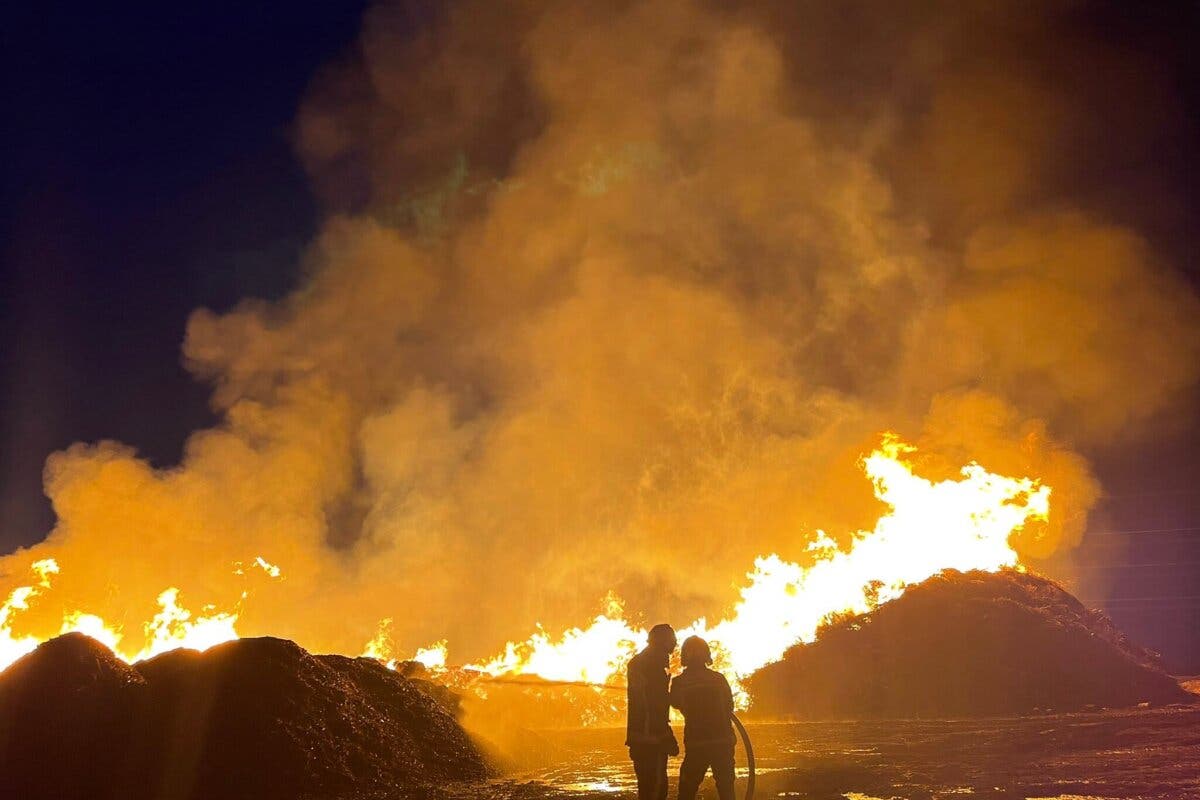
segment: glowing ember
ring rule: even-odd
[[[276,578],[280,577],[281,571],[279,567],[266,561],[263,557],[259,556],[255,559],[254,565],[265,571],[269,577]]]

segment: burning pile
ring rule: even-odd
[[[958,477],[933,480],[916,474],[909,459],[914,449],[888,433],[878,448],[861,460],[861,467],[873,486],[876,498],[889,508],[870,531],[857,531],[838,544],[822,530],[805,548],[803,565],[772,554],[759,557],[730,615],[711,625],[702,617],[681,630],[681,636],[700,634],[714,642],[718,668],[739,679],[780,658],[787,648],[798,641],[812,641],[819,626],[831,616],[868,611],[901,595],[906,588],[946,569],[993,571],[1020,566],[1012,541],[1017,533],[1034,542],[1050,512],[1050,487],[1034,479],[999,476],[973,463],[962,468]],[[620,678],[626,661],[645,643],[646,631],[626,620],[620,600],[610,594],[606,610],[587,627],[570,629],[557,638],[540,629],[523,642],[509,642],[497,657],[467,666],[468,672],[490,676],[535,676],[556,681],[603,684]],[[175,647],[202,649],[237,637],[238,612],[207,608],[195,615],[177,604],[177,592],[170,587],[159,595],[160,612],[142,626],[141,647],[125,648],[126,632],[79,608],[51,621],[53,633],[84,632],[105,643],[130,664]],[[41,638],[15,633],[23,614],[52,590],[58,564],[46,560],[32,565],[38,582],[16,589],[0,609],[0,656],[8,662],[33,649]],[[361,653],[394,667],[397,661],[389,632],[390,620],[386,620]],[[448,645],[443,641],[418,651],[415,660],[437,670],[446,667]],[[259,556],[252,562],[251,571],[261,570],[271,580],[280,578],[280,569]]]
[[[889,434],[878,448],[860,463],[874,487],[875,496],[891,509],[877,520],[874,530],[857,532],[846,547],[839,547],[822,530],[808,547],[807,567],[772,554],[758,558],[732,614],[713,625],[701,618],[680,631],[680,638],[700,634],[715,644],[716,667],[739,679],[778,659],[793,643],[812,641],[820,625],[835,614],[862,613],[899,596],[910,586],[948,569],[993,571],[1020,566],[1010,540],[1017,530],[1036,538],[1036,525],[1048,517],[1051,488],[1032,479],[998,476],[973,463],[962,468],[959,479],[931,480],[915,474],[907,458],[913,449]],[[619,677],[627,660],[646,642],[646,631],[625,622],[620,603],[610,596],[608,612],[597,617],[589,627],[569,630],[556,641],[541,630],[522,643],[509,643],[501,656],[474,667],[490,675],[534,675],[561,681],[604,683]],[[740,692],[743,707],[749,698]]]
[[[702,618],[679,631],[713,641],[718,667],[734,679],[740,705],[760,712],[804,715],[992,713],[1180,699],[1177,686],[1157,668],[1151,655],[1127,643],[1110,623],[1052,584],[1024,574],[1013,540],[1035,541],[1050,512],[1051,487],[1033,479],[998,476],[973,463],[940,481],[916,474],[910,446],[887,434],[878,448],[859,462],[886,510],[872,529],[835,539],[819,530],[798,564],[774,554],[759,557],[730,614],[712,625]],[[65,614],[55,632],[89,632],[117,655],[73,634],[44,645],[3,675],[10,721],[37,681],[61,673],[56,697],[73,696],[28,743],[55,736],[53,719],[68,720],[73,730],[112,731],[86,747],[122,746],[137,754],[138,769],[156,774],[180,756],[161,747],[183,748],[204,773],[239,786],[256,784],[255,765],[241,761],[243,739],[271,749],[277,769],[308,785],[335,785],[341,780],[372,783],[413,775],[414,763],[431,776],[472,749],[458,728],[431,705],[447,694],[416,690],[404,673],[420,666],[448,685],[473,690],[469,711],[480,726],[599,723],[620,716],[621,698],[599,686],[621,680],[624,664],[645,643],[646,630],[629,622],[615,594],[591,624],[554,637],[540,628],[524,642],[511,642],[493,659],[449,669],[447,641],[420,649],[409,663],[400,660],[385,619],[357,661],[339,656],[310,656],[293,644],[266,638],[225,644],[203,655],[173,647],[203,649],[238,636],[239,609],[188,612],[170,587],[159,595],[160,612],[142,626],[141,645],[125,648],[125,631],[80,608]],[[39,637],[15,632],[22,615],[52,591],[58,564],[45,560],[32,565],[38,581],[14,591],[0,609],[0,645],[9,660],[37,647]],[[281,570],[259,556],[250,571],[278,580]],[[412,732],[432,721],[433,749]],[[468,756],[466,774],[483,770],[477,755]],[[234,708],[250,711],[249,723],[235,722]],[[119,767],[118,762],[93,753],[87,760]],[[413,727],[397,728],[396,708]],[[156,780],[177,780],[169,770]]]
[[[229,642],[203,653],[180,649],[130,667],[97,642],[75,632],[46,642],[0,675],[0,796],[71,798],[285,798],[342,796],[350,792],[389,791],[392,796],[455,779],[485,777],[490,769],[448,710],[416,683],[367,659],[311,655],[289,641],[265,638]]]
[[[969,463],[956,477],[935,480],[916,474],[910,459],[913,449],[889,434],[860,464],[887,510],[870,530],[855,533],[838,544],[821,530],[807,547],[803,565],[773,554],[759,557],[730,615],[711,625],[703,618],[680,630],[681,636],[700,634],[714,642],[718,668],[734,678],[742,708],[751,702],[742,684],[752,674],[756,708],[779,713],[980,713],[1117,704],[1175,698],[1175,688],[1146,653],[1127,644],[1107,623],[1048,582],[1024,575],[1012,541],[1017,534],[1033,541],[1050,512],[1051,488],[1033,479],[1006,477]],[[537,695],[542,724],[551,705],[560,724],[603,721],[619,714],[619,697],[587,686],[620,681],[625,663],[645,643],[646,631],[626,620],[620,600],[611,594],[605,611],[590,624],[555,637],[540,629],[523,642],[511,642],[494,658],[447,672],[448,644],[444,641],[418,651],[414,659],[449,683],[488,697],[496,708],[521,709],[528,694]],[[110,668],[110,674],[147,678],[168,708],[182,683],[167,680],[180,669],[213,669],[239,652],[260,652],[261,644],[219,651],[206,659],[180,653],[143,660],[175,647],[201,649],[237,637],[238,612],[209,608],[195,615],[179,605],[170,587],[159,596],[160,612],[143,625],[141,649],[124,649],[124,631],[81,609],[64,614],[59,632],[84,631],[108,645],[125,663],[141,662],[135,670]],[[58,564],[44,560],[33,565],[37,583],[17,589],[0,609],[0,643],[10,660],[35,647],[39,638],[14,634],[14,622],[52,588]],[[361,653],[396,670],[398,662],[387,619]],[[314,660],[297,649],[280,654],[297,669],[349,669],[355,662],[330,656]],[[279,569],[260,556],[252,564],[273,580],[280,577]],[[970,578],[932,578],[945,570],[964,571]],[[488,682],[498,677],[527,679],[518,686]],[[824,630],[815,646],[787,651],[798,642],[811,642]],[[540,679],[583,685],[560,689]],[[1080,673],[1080,665],[1095,662],[1095,673]],[[957,677],[946,684],[947,668]]]
[[[103,644],[126,663],[134,663],[180,648],[203,651],[215,645],[240,638],[236,626],[239,616],[238,611],[221,611],[210,605],[197,614],[178,603],[179,589],[168,586],[157,595],[159,611],[142,625],[140,647],[127,647],[124,628],[110,624],[98,615],[77,609],[64,612],[56,634],[82,633]],[[13,632],[14,618],[30,610],[31,603],[51,589],[53,577],[61,571],[55,559],[42,559],[33,563],[29,570],[38,577],[34,585],[18,586],[0,606],[0,670],[36,648],[45,639],[34,635],[18,635]],[[251,564],[271,578],[279,578],[280,569],[258,556]],[[234,565],[236,574],[246,574],[239,561]],[[241,599],[245,600],[249,593],[243,591]]]
[[[1161,74],[1119,48],[1077,38],[1074,4],[1043,4],[1030,16],[988,2],[928,4],[716,3],[699,0],[571,3],[463,0],[415,26],[410,3],[373,3],[358,44],[315,80],[297,118],[294,139],[326,212],[302,259],[294,292],[193,313],[182,344],[185,367],[212,387],[216,424],[189,436],[179,464],[158,466],[120,442],[77,443],[47,458],[43,483],[57,520],[43,542],[0,558],[0,666],[67,630],[89,632],[127,660],[248,635],[286,636],[317,652],[360,653],[381,619],[392,618],[397,659],[444,637],[453,659],[487,672],[604,683],[619,672],[653,620],[681,621],[724,646],[719,666],[741,677],[775,660],[832,614],[864,613],[945,568],[1000,570],[1077,545],[1100,488],[1082,453],[1142,435],[1190,401],[1200,377],[1200,302],[1153,240],[1124,225],[1127,197],[1098,198],[1095,165],[1140,165],[1139,147],[1160,148]],[[887,515],[853,466],[887,428],[919,443],[929,468],[916,477],[893,441],[864,462]],[[627,619],[614,608],[579,628],[610,590],[655,619]],[[1097,76],[1121,76],[1119,104]]]
[[[1194,700],[1162,669],[1155,654],[1129,641],[1103,613],[1085,608],[1076,598],[1046,579],[1009,569],[997,573],[948,571],[906,591],[902,597],[865,614],[849,616],[820,629],[816,642],[791,648],[781,661],[763,668],[746,681],[755,699],[753,710],[758,715],[814,718],[874,716],[970,716],[1128,706],[1144,702],[1159,704]]]

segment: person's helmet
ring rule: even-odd
[[[677,642],[677,638],[674,630],[669,624],[661,623],[652,627],[648,634],[648,642],[651,646],[669,651],[673,651]]]
[[[704,639],[698,636],[691,636],[683,642],[680,653],[681,664],[686,667],[695,666],[705,666],[713,664],[713,659],[709,645]]]

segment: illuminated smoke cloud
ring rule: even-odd
[[[178,586],[184,601],[232,606],[248,591],[238,631],[288,636],[317,649],[357,652],[385,617],[401,650],[446,637],[459,658],[481,657],[540,622],[551,628],[586,621],[611,589],[654,619],[719,615],[755,556],[772,551],[802,563],[814,530],[869,530],[882,509],[855,463],[890,429],[919,445],[929,475],[950,474],[972,459],[999,473],[1040,478],[1055,489],[1049,526],[1017,543],[1030,560],[1076,543],[1099,489],[1077,448],[1143,431],[1186,399],[1200,363],[1197,300],[1138,234],[1070,194],[1079,170],[1143,144],[1114,117],[1156,113],[1163,90],[1115,54],[1063,31],[1071,7],[1046,3],[1037,18],[1017,21],[993,3],[921,4],[922,8],[782,3],[742,8],[707,2],[496,2],[461,3],[415,39],[405,6],[380,6],[368,12],[359,48],[317,78],[296,122],[297,147],[329,212],[296,292],[276,304],[249,300],[227,313],[195,312],[182,350],[192,371],[211,382],[222,425],[193,434],[180,467],[156,471],[120,443],[78,444],[47,460],[46,487],[60,521],[46,543],[8,558],[3,571],[24,574],[32,558],[58,559],[55,593],[26,622],[56,630],[68,605],[130,623],[151,618],[164,585]],[[282,569],[280,580],[231,567],[260,555]]]

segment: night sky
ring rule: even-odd
[[[209,387],[194,381],[180,364],[180,346],[188,313],[199,305],[225,311],[243,297],[279,298],[296,283],[300,251],[316,229],[319,209],[288,139],[297,104],[316,70],[353,44],[365,2],[278,4],[122,4],[115,10],[92,4],[33,4],[24,12],[5,11],[2,52],[5,96],[2,264],[0,307],[0,553],[37,542],[51,529],[54,520],[40,487],[45,455],[73,442],[112,439],[128,442],[160,467],[176,463],[188,432],[216,421],[208,406]],[[1084,599],[1102,604],[1124,630],[1162,653],[1176,671],[1200,673],[1200,438],[1196,415],[1164,426],[1159,441],[1089,453],[1109,495],[1092,515],[1084,545],[1074,553]],[[1200,80],[1193,43],[1199,30],[1197,4],[1098,4],[1086,12],[1097,36],[1157,55],[1196,130],[1200,128]],[[1129,183],[1125,216],[1139,224],[1139,208],[1160,201],[1138,188],[1165,184],[1173,210],[1142,229],[1200,287],[1200,142],[1194,137],[1167,148],[1135,175],[1105,177]]]
[[[317,210],[289,141],[289,125],[312,72],[352,43],[357,32],[363,3],[293,3],[284,17],[270,4],[175,5],[123,4],[118,11],[81,4],[55,15],[44,6],[6,26],[5,71],[10,112],[4,131],[8,169],[3,194],[4,222],[3,329],[4,397],[0,550],[42,539],[53,518],[40,496],[41,464],[46,454],[76,440],[116,439],[131,442],[158,465],[175,463],[187,432],[215,421],[207,408],[208,389],[194,382],[179,363],[186,315],[197,306],[225,309],[244,296],[277,297],[294,284],[299,252],[314,230]]]

